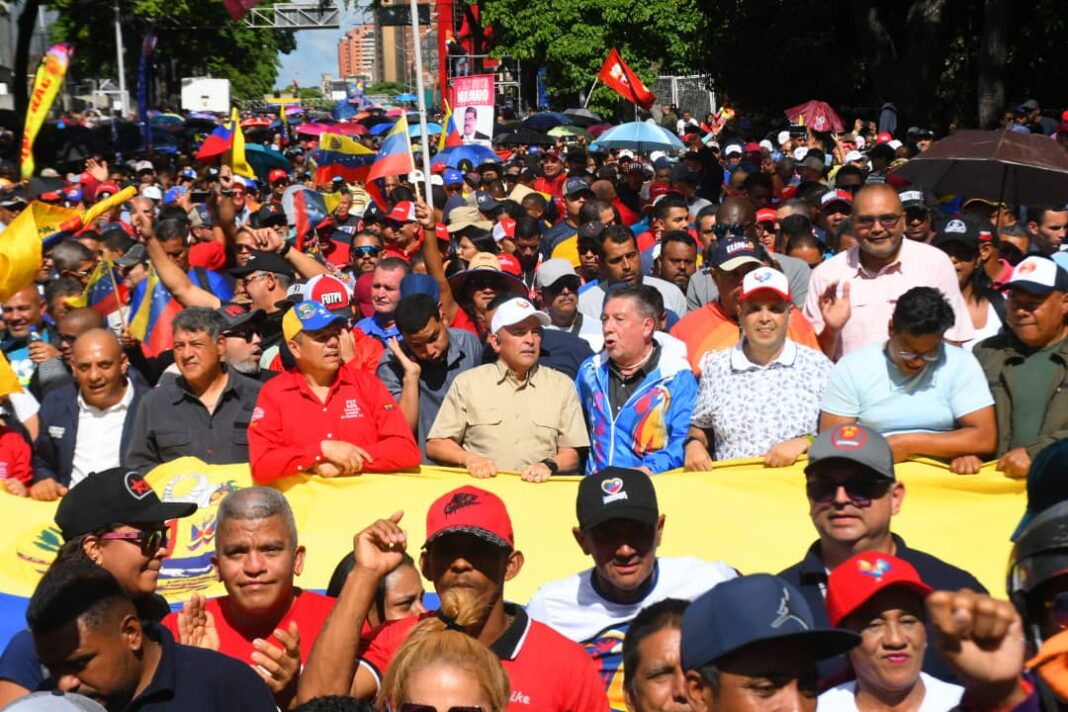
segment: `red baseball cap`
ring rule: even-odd
[[[683,193],[676,188],[665,182],[659,181],[650,184],[649,189],[649,205],[653,204],[660,198],[666,195],[676,195],[683,198]]]
[[[279,180],[288,180],[288,175],[286,171],[282,169],[274,169],[269,172],[268,178],[268,183],[272,184]]]
[[[431,504],[427,514],[426,527],[427,537],[423,548],[427,549],[434,540],[449,533],[463,533],[473,535],[509,550],[514,549],[514,536],[511,521],[504,503],[497,495],[473,486],[469,485],[448,492]]]
[[[881,144],[888,143],[893,140],[892,134],[888,132],[882,132],[877,135],[876,140],[876,144]]]
[[[399,201],[386,216],[387,220],[403,223],[416,222],[415,204],[408,201]]]
[[[821,198],[821,207],[825,208],[833,203],[843,203],[852,207],[854,197],[852,193],[845,190],[839,189],[825,193]]]
[[[774,223],[777,222],[777,210],[770,208],[762,208],[756,212],[756,223],[770,222]]]
[[[111,195],[117,194],[120,190],[116,184],[112,182],[105,182],[97,185],[95,196],[97,200],[101,199],[105,193]]]
[[[518,260],[514,255],[506,253],[497,254],[497,259],[502,272],[516,277],[520,277],[522,273],[522,269]]]
[[[860,608],[877,594],[891,586],[903,586],[924,598],[933,591],[932,587],[923,582],[916,570],[910,563],[894,556],[878,552],[870,551],[856,554],[831,572],[827,582],[826,604],[830,625],[837,627],[841,621]]]

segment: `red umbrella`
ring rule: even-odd
[[[840,117],[827,103],[815,99],[785,110],[786,115],[793,124],[802,124],[815,131],[840,133],[844,131],[844,125]]]
[[[330,127],[330,132],[345,135],[350,135],[360,136],[368,133],[368,128],[360,123],[340,123]]]

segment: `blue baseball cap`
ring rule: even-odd
[[[196,171],[192,168],[185,168],[179,173],[179,177],[187,179],[196,180],[197,176]]]
[[[592,194],[592,189],[590,184],[585,178],[571,177],[566,180],[564,185],[563,192],[563,196],[570,196],[582,192],[586,192]]]
[[[402,278],[399,288],[400,299],[416,294],[424,294],[430,297],[436,301],[440,301],[440,288],[436,280],[428,274],[412,273]]]
[[[698,669],[754,644],[774,641],[803,640],[809,644],[817,660],[826,659],[845,652],[860,643],[860,636],[849,631],[827,628],[817,628],[812,614],[801,593],[784,579],[768,574],[756,574],[735,578],[719,584],[693,601],[684,613],[681,628],[681,662],[684,670]]]
[[[480,212],[490,212],[498,208],[499,204],[488,191],[476,191],[475,195],[478,208]]]
[[[305,300],[297,304],[284,315],[282,322],[283,335],[286,341],[292,340],[298,334],[303,331],[316,331],[327,327],[335,323],[346,323],[346,318],[339,313],[331,312],[322,304],[316,301]]]
[[[443,184],[446,185],[462,184],[464,181],[462,173],[458,170],[454,169],[446,169],[443,174]]]

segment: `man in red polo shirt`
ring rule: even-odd
[[[271,380],[260,394],[248,428],[249,453],[253,479],[260,484],[299,473],[317,474],[322,476],[357,475],[364,472],[392,472],[419,466],[421,454],[403,415],[385,387],[374,375],[341,363],[340,339],[346,320],[344,316],[331,312],[318,302],[303,301],[292,308],[282,319],[283,336],[298,366]]]
[[[505,505],[496,495],[469,485],[444,494],[429,507],[426,524],[427,538],[420,559],[421,573],[432,581],[439,596],[456,587],[469,589],[473,597],[485,603],[479,623],[465,631],[486,645],[498,656],[511,681],[510,712],[608,712],[610,707],[593,663],[581,647],[546,626],[530,619],[522,607],[503,600],[504,583],[519,574],[524,560],[521,552],[515,550],[513,530]],[[356,563],[337,602],[336,613],[323,628],[301,678],[299,700],[325,695],[353,693],[358,698],[370,699],[378,692],[380,681],[396,651],[417,622],[436,613],[413,616],[375,628],[368,637],[366,648],[358,654],[359,633],[369,609],[379,580],[399,563],[407,543],[407,534],[398,525],[403,513],[398,511],[388,519],[378,521],[357,535],[354,552]]]
[[[334,599],[294,587],[294,578],[302,572],[305,550],[298,542],[295,520],[288,502],[280,491],[266,487],[249,487],[228,494],[220,503],[216,520],[216,553],[212,560],[216,574],[226,588],[227,596],[208,600],[198,595],[185,602],[181,611],[169,614],[162,622],[180,643],[214,650],[249,664],[266,682],[281,709],[287,709],[296,691],[302,661],[308,659],[316,636],[325,623],[334,605]]]

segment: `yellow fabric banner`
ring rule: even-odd
[[[524,604],[540,585],[591,566],[572,538],[578,477],[561,477],[542,484],[525,483],[512,474],[478,482],[456,469],[423,467],[422,472],[329,479],[299,476],[278,483],[293,506],[302,544],[307,547],[306,565],[298,583],[309,588],[324,589],[336,564],[351,549],[353,535],[373,521],[402,508],[406,512],[402,524],[409,532],[408,552],[417,558],[424,537],[426,509],[432,501],[450,489],[473,482],[501,496],[507,504],[515,527],[517,547],[525,553],[525,567],[506,589],[507,598]],[[799,560],[817,536],[808,517],[801,463],[786,469],[766,469],[756,460],[730,462],[710,473],[671,473],[654,478],[662,513],[667,514],[661,556],[692,555],[708,560],[723,560],[744,572],[777,572]],[[896,469],[907,490],[902,509],[892,528],[911,545],[974,573],[996,596],[1004,597],[1004,574],[1010,547],[1009,538],[1025,507],[1024,481],[1006,479],[989,465],[977,476],[956,476],[939,464],[909,461]],[[172,604],[196,592],[211,596],[223,593],[209,566],[214,546],[214,518],[218,502],[231,490],[251,484],[247,465],[208,466],[190,457],[157,468],[148,478],[163,499],[195,500],[201,507],[196,514],[174,524],[170,556],[164,565],[160,591]],[[4,549],[0,549],[0,592],[27,597],[61,541],[52,521],[56,505],[0,494],[0,520],[7,523]]]
[[[78,216],[78,211],[33,200],[0,234],[0,301],[6,301],[18,291],[31,284],[42,263],[42,239],[60,231],[64,223]]]
[[[72,45],[60,43],[52,46],[44,56],[37,70],[25,120],[20,155],[20,172],[22,180],[27,180],[34,174],[35,166],[33,155],[33,144],[40,129],[49,112],[65,76],[73,51]]]
[[[247,160],[246,155],[244,135],[240,123],[240,118],[237,108],[233,107],[230,123],[233,131],[231,147],[226,153],[222,163],[230,165],[235,175],[250,178],[255,178],[256,174]]]

